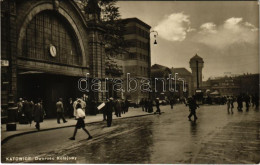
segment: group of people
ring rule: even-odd
[[[148,98],[142,98],[140,102],[141,108],[142,106],[142,111],[149,112],[147,113],[152,113],[153,111],[153,100]]]
[[[239,110],[240,112],[243,111],[243,102],[245,102],[246,110],[247,111],[249,111],[249,107],[251,106],[256,108],[254,109],[258,109],[259,105],[259,96],[257,94],[253,95],[249,95],[243,94],[245,95],[240,94],[236,99],[238,107],[237,105],[238,112]]]
[[[129,101],[126,99],[125,101],[118,99],[114,100],[111,96],[105,103],[105,106],[101,109],[103,112],[103,121],[107,121],[107,126],[110,127],[112,123],[112,119],[113,113],[114,111],[114,113],[117,117],[121,117],[121,115],[127,113],[130,105]]]
[[[254,109],[258,109],[259,103],[259,99],[258,95],[252,95],[254,96],[247,95],[243,95],[241,94],[236,97],[236,98],[232,96],[228,96],[226,97],[227,99],[226,98],[227,110],[228,114],[230,114],[230,111],[228,110],[231,110],[231,114],[233,114],[234,103],[236,100],[237,104],[237,109],[240,113],[241,112],[243,111],[243,102],[245,102],[246,110],[247,111],[249,111],[249,107],[251,106],[256,108]]]
[[[18,115],[17,117],[20,124],[30,124],[30,126],[33,120],[36,124],[35,126],[37,130],[40,130],[40,122],[43,122],[44,117],[46,114],[43,108],[43,104],[41,99],[37,99],[37,101],[33,102],[34,101],[29,101],[25,98],[19,98],[19,100],[17,104],[18,110]]]

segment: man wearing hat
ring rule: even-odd
[[[65,124],[67,122],[64,117],[64,107],[62,102],[62,98],[59,98],[59,100],[56,104],[57,112],[57,123],[60,124],[60,117],[62,119]]]
[[[114,108],[113,98],[111,98],[113,97],[109,98],[109,100],[106,104],[105,106],[107,107],[105,107],[106,111],[105,109],[106,113],[107,119],[106,118],[107,122],[107,126],[110,127],[112,123],[112,115]]]
[[[200,107],[199,106],[196,102],[195,96],[191,97],[189,97],[188,102],[189,103],[185,105],[188,106],[189,106],[190,112],[189,117],[188,115],[189,121],[191,121],[191,117],[194,116],[194,121],[195,123],[197,119],[198,119],[196,115],[196,109]]]

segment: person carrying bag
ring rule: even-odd
[[[80,101],[78,101],[78,105],[77,103],[76,108],[74,112],[75,117],[77,121],[74,132],[72,137],[68,138],[71,140],[75,140],[75,137],[77,133],[77,129],[83,128],[82,129],[88,134],[89,138],[88,136],[87,140],[92,139],[92,137],[89,132],[85,127],[85,123],[84,120],[86,115],[81,106]]]

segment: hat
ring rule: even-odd
[[[159,101],[159,98],[155,98],[158,99]]]
[[[111,100],[113,100],[113,97],[108,98]]]

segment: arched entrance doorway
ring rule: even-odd
[[[21,53],[18,57],[17,92],[17,96],[25,98],[34,101],[39,98],[43,99],[44,107],[48,117],[53,117],[56,113],[56,109],[55,104],[59,98],[63,98],[65,106],[68,99],[82,96],[82,95],[77,88],[77,81],[83,73],[81,68],[84,61],[79,39],[71,24],[61,15],[57,12],[53,10],[43,10],[35,15],[27,24],[24,30],[24,35],[19,39],[21,42]]]

